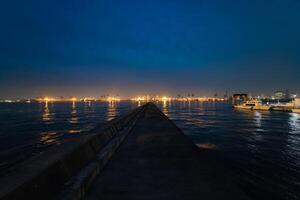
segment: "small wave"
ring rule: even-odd
[[[204,149],[218,149],[217,145],[209,143],[202,143],[200,144],[196,144],[197,147]]]

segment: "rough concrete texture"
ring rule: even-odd
[[[94,200],[114,200],[118,199],[127,200],[160,199],[164,200],[173,199],[201,199],[205,200],[236,199],[248,199],[248,197],[238,188],[222,165],[222,162],[209,158],[206,154],[202,154],[198,148],[153,104],[149,104],[142,115],[138,120],[130,133],[101,173],[96,178],[88,192],[85,199]]]

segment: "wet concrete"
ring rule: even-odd
[[[172,199],[202,199],[206,200],[221,199],[249,199],[239,187],[235,184],[230,175],[224,166],[222,166],[222,162],[212,158],[203,153],[153,104],[149,104],[134,126],[131,132],[124,141],[100,174],[96,178],[89,189],[85,198],[91,200],[99,199],[104,200],[126,199],[130,200],[139,199],[161,199],[165,200]]]

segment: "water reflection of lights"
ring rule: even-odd
[[[76,102],[74,101],[72,101],[72,109],[75,110],[76,108]]]
[[[73,129],[75,130],[69,130],[68,133],[73,134],[81,133],[83,131],[81,130],[77,130]]]
[[[260,112],[256,111],[254,113],[254,123],[256,128],[254,134],[254,138],[252,139],[258,140],[262,140],[262,136],[260,132],[263,131],[262,126],[262,114]],[[252,145],[250,141],[249,144],[249,146],[252,146],[256,151],[257,149],[257,148],[253,143]],[[250,136],[249,139],[251,138]]]
[[[93,103],[91,101],[87,101],[85,102],[84,103],[84,112],[86,115],[86,117],[90,117],[91,115],[90,114],[95,112],[95,106],[91,104]]]
[[[195,145],[198,147],[204,149],[218,149],[217,145],[209,143],[202,143],[200,144],[200,143]]]
[[[170,102],[166,100],[162,101],[163,104],[162,105],[162,111],[167,117],[169,113],[169,104]]]
[[[300,115],[296,113],[289,113],[290,116],[288,122],[290,127],[287,141],[288,141],[287,150],[288,153],[290,158],[300,158],[300,142],[299,138],[300,130]]]
[[[71,117],[69,121],[71,124],[75,124],[78,123],[78,120],[76,106],[76,102],[74,101],[73,100],[72,105]]]
[[[41,133],[40,143],[41,142],[43,144],[49,145],[52,144],[60,144],[60,142],[58,140],[58,136],[57,132],[45,132]]]
[[[42,116],[42,120],[45,122],[49,123],[50,122],[52,118],[51,119],[51,114],[49,108],[48,101],[46,101],[44,107]]]
[[[289,113],[290,117],[289,120],[289,124],[291,131],[290,133],[299,133],[300,131],[300,115],[296,113]]]
[[[115,118],[117,115],[116,102],[108,102],[107,117],[107,121],[109,121]]]
[[[255,125],[259,128],[260,128],[262,124],[261,125],[262,116],[260,112],[256,111],[254,113],[254,119]]]

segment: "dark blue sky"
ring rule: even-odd
[[[66,0],[28,0],[20,1],[11,0],[0,2],[0,65],[1,69],[0,80],[0,97],[33,97],[39,95],[77,95],[81,96],[88,95],[98,96],[103,94],[112,93],[124,96],[147,93],[158,94],[172,94],[193,92],[197,94],[212,94],[216,91],[223,94],[227,90],[233,92],[243,91],[255,93],[270,93],[277,89],[288,89],[300,93],[300,1],[296,0],[160,0]]]

